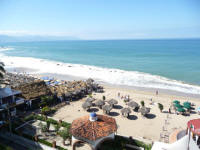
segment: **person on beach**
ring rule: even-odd
[[[158,89],[156,92],[156,95],[158,95]]]
[[[120,92],[118,92],[118,98],[120,98]]]

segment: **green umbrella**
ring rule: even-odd
[[[187,105],[191,106],[191,103],[189,102],[184,102],[183,104],[184,106]]]
[[[183,106],[178,103],[174,104],[174,106],[178,108],[183,108],[181,107]]]
[[[180,101],[176,100],[174,100],[173,103],[176,104],[180,104]]]
[[[185,103],[184,108],[189,109],[191,109],[191,105],[187,104],[186,105]]]
[[[185,109],[181,108],[178,108],[177,111],[180,112],[185,112]]]

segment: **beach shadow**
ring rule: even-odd
[[[100,110],[96,108],[91,108],[86,111],[91,112],[98,112]]]
[[[191,111],[190,114],[197,114],[197,112],[195,111]]]
[[[110,112],[109,115],[112,116],[119,116],[119,113],[115,112]]]
[[[162,113],[170,113],[167,111],[162,111]]]
[[[124,108],[120,105],[114,105],[114,107],[112,108],[116,109],[120,109]]]
[[[146,118],[149,119],[153,119],[157,116],[154,114],[146,114]]]
[[[134,115],[129,115],[128,119],[130,120],[134,120],[138,119],[138,117]]]

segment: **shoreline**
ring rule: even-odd
[[[200,94],[195,94],[180,92],[178,91],[165,89],[155,88],[142,87],[134,86],[122,85],[106,83],[107,82],[98,81],[97,79],[93,79],[96,80],[94,81],[103,86],[104,86],[112,88],[126,89],[143,92],[156,93],[157,90],[159,94],[175,96],[178,96],[187,98],[191,98],[200,99]],[[21,68],[11,68],[7,69],[9,72],[13,73],[14,70],[19,73],[21,73],[25,72],[31,75],[38,76],[47,76],[55,78],[61,80],[66,80],[70,81],[77,80],[86,80],[87,78],[76,76],[66,75],[54,73],[34,73],[38,71],[37,70],[29,68],[19,67]]]

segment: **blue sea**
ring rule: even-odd
[[[200,94],[200,39],[173,39],[169,40],[117,40],[83,41],[59,41],[37,42],[33,42],[5,43],[0,45],[0,60],[5,62],[7,68],[16,67],[34,68],[37,73],[54,73],[63,74],[82,77],[86,78],[91,77],[103,82],[107,82],[112,84],[133,86],[153,88],[169,89],[181,92]]]

